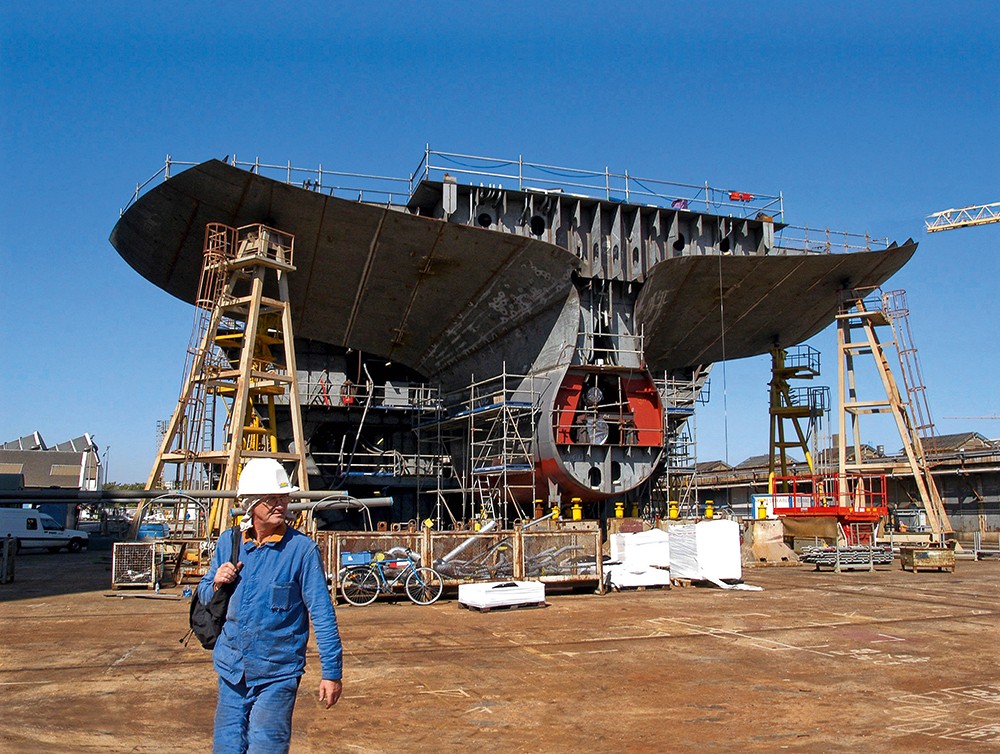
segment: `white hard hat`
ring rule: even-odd
[[[299,490],[296,486],[291,485],[286,471],[277,460],[269,458],[253,458],[245,464],[239,477],[237,493],[239,497],[267,495],[276,495],[289,493]]]

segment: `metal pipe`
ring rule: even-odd
[[[378,507],[391,507],[394,501],[392,497],[360,498],[350,498],[345,500],[342,496],[331,500],[319,500],[315,502],[303,502],[291,503],[286,510],[295,512],[304,511],[327,510],[341,510],[360,509]],[[242,515],[245,511],[239,509],[233,512],[237,515]]]
[[[478,534],[467,539],[442,557],[439,562],[446,563],[448,562],[463,552],[477,540],[479,539],[481,534],[484,534],[497,527],[497,520],[491,519],[482,525]]]
[[[53,489],[30,489],[17,491],[13,490],[0,490],[0,501],[41,502],[97,502],[150,500],[160,498],[181,497],[195,499],[234,499],[238,496],[235,490],[101,490]],[[333,497],[349,500],[357,499],[342,491],[319,490],[315,491],[296,491],[289,495],[294,500],[311,500],[318,501]],[[393,503],[390,497],[365,499],[366,503],[373,507],[384,507]],[[386,504],[375,502],[381,500],[389,500]]]

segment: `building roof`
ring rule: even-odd
[[[936,452],[956,452],[962,450],[978,450],[995,447],[995,443],[976,431],[940,435],[935,436],[933,445]],[[904,453],[901,448],[899,454]]]
[[[750,456],[734,467],[737,469],[744,469],[766,467],[769,462],[769,456],[768,454]]]
[[[97,446],[92,437],[88,433],[81,436],[56,445],[50,449],[61,451],[78,451],[76,452],[98,450]]]
[[[820,452],[818,458],[819,463],[825,465],[835,465],[839,463],[839,449],[835,442],[834,447],[825,449]],[[886,457],[885,453],[880,451],[879,449],[863,442],[860,447],[861,449],[861,460],[866,461]],[[848,445],[845,449],[845,458],[848,463],[854,463],[854,449],[852,445]]]
[[[769,454],[750,456],[735,467],[737,469],[742,469],[765,468],[769,467],[770,459]],[[789,456],[787,460],[790,465],[798,465],[805,462]]]
[[[9,474],[23,474],[25,488],[80,488],[87,457],[87,452],[39,450],[0,450],[0,473]]]
[[[710,461],[698,462],[696,465],[696,473],[707,473],[722,472],[732,470],[733,467],[721,460],[714,460]]]
[[[45,442],[38,431],[26,436],[13,440],[7,441],[0,445],[0,449],[7,450],[46,450]]]

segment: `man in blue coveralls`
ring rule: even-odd
[[[231,564],[232,536],[226,532],[219,538],[209,571],[198,584],[199,599],[206,604],[214,591],[227,584],[235,584],[223,630],[213,651],[213,664],[219,676],[213,747],[215,754],[289,752],[292,714],[300,680],[304,670],[310,618],[319,651],[322,675],[318,699],[329,709],[342,695],[342,648],[335,614],[317,546],[310,538],[286,525],[285,518],[293,487],[280,463],[273,459],[248,460],[240,475],[237,493],[246,511],[241,523],[242,537],[237,565]]]

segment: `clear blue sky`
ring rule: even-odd
[[[170,415],[176,401],[193,312],[131,271],[106,240],[135,184],[155,172],[167,154],[192,162],[225,155],[396,176],[412,171],[427,141],[431,148],[614,171],[784,195],[788,222],[921,241],[916,257],[886,287],[906,289],[932,411],[942,433],[969,429],[1000,437],[1000,422],[942,417],[1000,414],[997,284],[1000,277],[1000,224],[926,235],[922,219],[932,211],[1000,200],[998,16],[995,3],[842,2],[594,3],[135,3],[0,2],[0,213],[3,221],[0,330],[6,358],[0,381],[0,441],[39,431],[50,444],[89,432],[109,453],[110,477],[121,482],[144,480],[155,452],[155,422]],[[767,357],[731,362],[713,377],[712,402],[698,419],[699,456],[736,461],[767,450]],[[837,384],[833,330],[815,339],[825,358],[824,384]],[[897,449],[898,437],[864,437]]]

